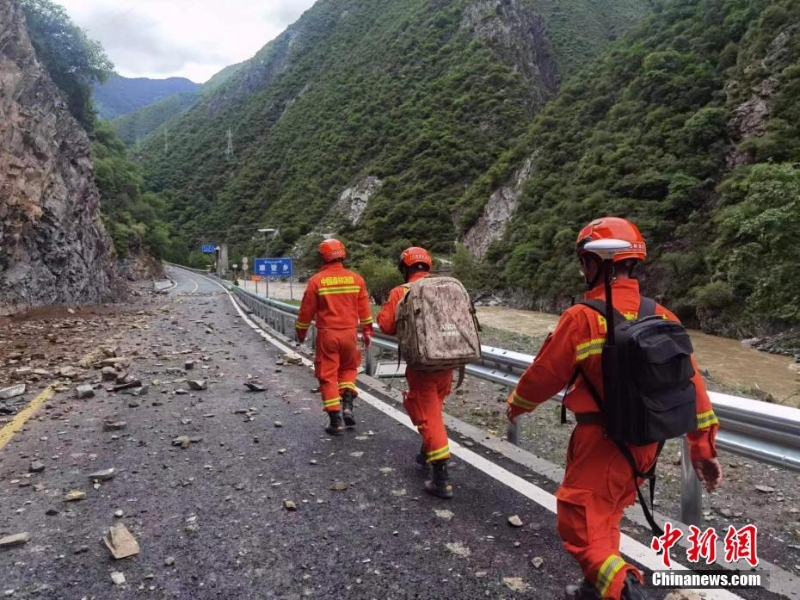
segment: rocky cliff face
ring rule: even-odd
[[[99,195],[93,180],[89,141],[86,133],[70,115],[59,91],[37,61],[25,27],[22,11],[14,0],[0,0],[0,305],[9,306],[99,302],[111,296],[113,269],[109,255],[111,244],[99,220]]]
[[[515,172],[508,184],[497,190],[492,194],[479,218],[474,226],[470,228],[461,241],[474,257],[483,260],[492,243],[502,238],[505,233],[507,225],[515,213],[523,186],[531,175],[534,156],[530,157],[525,161],[520,169]]]
[[[533,107],[541,106],[553,97],[558,91],[561,76],[557,60],[547,33],[547,26],[544,18],[525,3],[517,0],[477,0],[465,8],[461,26],[468,30],[476,37],[485,41],[494,48],[530,82],[530,100]]]

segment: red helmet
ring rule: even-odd
[[[605,217],[592,222],[581,230],[577,238],[576,249],[579,257],[588,251],[582,249],[588,242],[609,239],[618,239],[631,243],[631,248],[614,256],[614,261],[619,262],[632,259],[646,261],[646,244],[638,228],[628,220],[616,217]]]
[[[345,247],[341,241],[334,239],[326,239],[318,246],[318,250],[325,263],[330,262],[340,259],[344,259],[347,255]]]
[[[428,269],[432,268],[432,260],[428,251],[420,247],[410,247],[403,252],[400,257],[399,266],[404,266],[411,267],[416,264],[422,264],[427,265]]]

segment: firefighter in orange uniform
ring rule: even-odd
[[[576,414],[577,424],[569,444],[565,477],[556,495],[558,530],[565,547],[580,563],[585,578],[581,586],[567,586],[567,600],[645,600],[641,575],[635,567],[625,562],[620,553],[620,523],[624,509],[635,502],[636,489],[631,466],[613,441],[606,436],[598,414],[599,408],[582,376],[566,396],[565,407]],[[563,314],[555,330],[546,340],[535,360],[522,377],[508,401],[508,417],[513,423],[520,414],[530,412],[565,388],[579,366],[602,396],[601,356],[606,334],[605,319],[586,305],[575,305]],[[645,243],[637,227],[624,219],[610,217],[594,221],[579,233],[577,251],[589,289],[586,299],[605,299],[602,263],[598,256],[582,249],[587,242],[608,239],[618,239],[631,243],[631,248],[614,257],[613,305],[627,319],[635,319],[640,303],[639,283],[633,276],[633,269],[647,257]],[[713,491],[723,479],[715,445],[718,424],[703,380],[695,363],[697,430],[688,435],[694,469],[709,491]],[[657,447],[656,443],[644,446],[628,445],[640,472],[645,473],[656,461]],[[672,313],[658,305],[655,313],[667,319],[678,321]]]
[[[297,341],[303,343],[312,321],[316,317],[317,332],[315,358],[315,375],[319,381],[324,411],[328,413],[330,422],[325,431],[334,436],[343,436],[345,425],[352,428],[356,424],[352,402],[357,395],[356,382],[357,371],[361,363],[361,356],[357,344],[357,331],[360,324],[365,348],[370,346],[373,329],[369,299],[366,284],[360,275],[345,268],[343,262],[346,257],[346,250],[343,244],[335,239],[327,239],[320,244],[318,250],[325,264],[321,270],[309,280],[301,305],[296,326]]]
[[[404,395],[404,405],[412,421],[422,437],[422,447],[416,459],[420,465],[432,464],[432,480],[425,482],[425,489],[429,494],[442,498],[449,499],[454,497],[448,474],[447,465],[450,455],[448,438],[442,415],[445,398],[450,394],[452,385],[452,370],[428,372],[421,372],[406,368],[406,377],[409,389]],[[412,247],[402,252],[398,265],[406,283],[393,289],[377,317],[378,324],[382,332],[392,335],[396,334],[396,319],[397,307],[413,283],[430,275],[432,264],[431,256],[424,248]]]

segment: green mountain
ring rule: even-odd
[[[245,253],[261,247],[251,240],[254,229],[266,225],[281,228],[272,250],[281,251],[312,231],[339,231],[365,252],[388,255],[392,247],[413,240],[437,251],[451,251],[457,234],[452,210],[467,189],[519,140],[543,105],[555,96],[561,82],[598,55],[609,42],[635,24],[651,6],[648,0],[322,0],[216,89],[145,142],[138,153],[144,162],[147,186],[169,198],[169,214],[176,237],[183,236],[187,251],[203,240],[226,241]]]
[[[636,219],[649,242],[648,265],[643,274],[646,291],[659,296],[678,310],[681,317],[710,331],[740,336],[800,322],[800,279],[796,275],[800,257],[800,4],[797,0],[674,0],[660,4],[653,15],[606,52],[602,59],[571,80],[525,135],[468,193],[461,203],[461,229],[466,239],[474,239],[474,228],[490,229],[491,216],[515,188],[519,191],[510,210],[514,215],[506,232],[486,250],[487,269],[504,286],[519,290],[530,306],[560,308],[580,282],[572,249],[577,229],[594,217],[614,213]],[[490,194],[509,181],[505,194]]]
[[[122,139],[129,145],[136,146],[150,134],[169,121],[189,109],[201,100],[205,94],[212,92],[225,83],[244,63],[239,63],[225,68],[210,79],[204,84],[189,91],[173,94],[165,97],[160,100],[114,119],[112,125]]]
[[[95,84],[93,97],[100,117],[109,120],[127,114],[165,98],[177,94],[191,92],[199,88],[199,85],[185,78],[170,78],[161,80],[145,78],[127,78],[118,75],[114,75],[104,82]]]

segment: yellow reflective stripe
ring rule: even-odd
[[[341,400],[337,397],[338,398],[323,401],[324,407],[330,407],[335,406],[340,404]]]
[[[600,568],[595,586],[600,593],[604,598],[614,579],[621,569],[625,567],[626,563],[622,558],[616,555],[610,555]]]
[[[515,390],[513,395],[511,403],[515,406],[524,409],[529,410],[533,410],[539,405],[531,401],[525,399],[518,395]]]
[[[347,389],[356,390],[356,386],[355,383],[351,382],[341,382],[337,385],[339,389]]]
[[[372,324],[373,322],[373,321],[372,317],[368,317],[368,318],[360,320],[360,324],[364,325],[367,324]]]
[[[304,323],[302,323],[298,321],[297,323],[296,321],[296,329],[300,329],[303,330],[308,329],[310,328],[310,324]]]
[[[345,294],[360,293],[362,287],[358,286],[335,286],[337,287],[322,288],[318,290],[318,295],[330,295]]]
[[[716,424],[719,424],[718,418],[716,416],[713,410],[697,414],[697,429],[703,429],[708,428]]]
[[[449,445],[431,452],[427,452],[426,454],[428,461],[433,461],[442,459],[450,454]]]
[[[596,338],[580,344],[576,346],[576,360],[580,361],[584,360],[590,356],[595,355],[602,354],[603,347],[605,343],[605,338]]]

